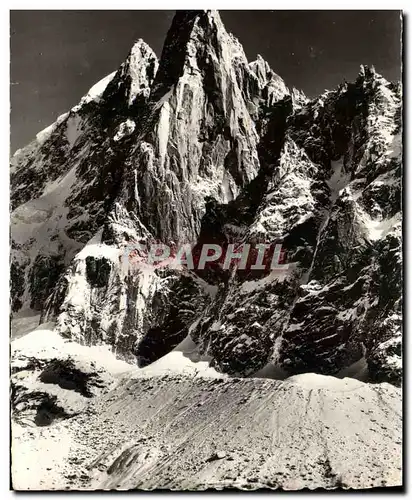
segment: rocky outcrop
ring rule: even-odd
[[[84,411],[93,398],[109,391],[115,384],[118,374],[130,369],[130,365],[120,360],[116,360],[107,347],[85,347],[66,339],[62,339],[57,333],[42,327],[13,342],[11,346],[11,405],[14,423],[32,428],[34,425],[42,427],[70,418]]]

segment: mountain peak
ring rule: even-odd
[[[129,107],[132,106],[137,97],[140,96],[144,99],[147,99],[150,93],[150,88],[157,72],[158,64],[157,56],[148,44],[139,38],[133,45],[124,63],[123,62],[112,81],[108,86],[105,96],[106,98],[114,94],[124,96]]]
[[[376,71],[373,65],[371,66],[361,64],[360,67],[359,75],[362,76],[368,77],[372,77],[376,75]]]
[[[171,88],[186,69],[192,73],[198,71],[211,62],[227,60],[237,57],[247,62],[242,46],[233,35],[228,34],[218,12],[210,10],[198,11],[178,11],[173,18],[172,24],[167,34],[160,60],[159,69],[154,86],[155,99],[159,98]]]
[[[382,75],[378,73],[373,65],[369,66],[370,65],[365,65],[361,64],[360,68],[356,82],[363,85],[370,84],[375,85],[375,82],[379,84],[382,83],[385,85],[389,83]]]
[[[133,55],[139,57],[145,56],[147,55],[151,57],[155,56],[156,57],[154,52],[148,44],[141,38],[138,38],[134,43],[129,53],[128,58],[129,58]]]

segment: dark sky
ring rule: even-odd
[[[173,17],[173,11],[11,11],[11,151],[24,146],[42,129],[49,125],[60,115],[76,104],[93,84],[116,69],[122,63],[134,41],[141,37],[160,55],[164,39]],[[220,11],[225,27],[241,41],[250,62],[260,53],[289,86],[300,88],[311,97],[337,85],[345,78],[350,80],[355,78],[361,64],[371,64],[389,80],[398,80],[400,76],[400,11]]]

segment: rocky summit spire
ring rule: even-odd
[[[166,37],[161,56],[160,65],[156,80],[154,86],[153,99],[160,98],[163,92],[168,90],[178,79],[183,74],[183,69],[187,55],[188,46],[195,22],[201,16],[205,14],[201,11],[178,11],[175,15]]]
[[[255,122],[258,118],[261,104],[273,103],[287,95],[288,91],[280,77],[274,93],[274,74],[264,62],[265,73],[258,76],[249,65],[241,45],[233,36],[227,33],[218,13],[213,11],[191,11],[177,13],[168,32],[150,98],[151,113],[144,125],[145,130],[144,141],[137,150],[141,167],[137,175],[136,190],[139,194],[139,218],[161,239],[179,241],[194,241],[199,234],[201,222],[205,209],[205,198],[210,197],[225,203],[235,198],[243,187],[258,174],[260,167],[257,151],[258,137]],[[148,186],[161,190],[162,195],[154,197]]]
[[[157,71],[158,65],[158,60],[153,50],[140,38],[132,47],[124,63],[121,65],[113,79],[107,87],[103,97],[107,101],[113,101],[114,98],[116,102],[110,102],[113,106],[117,106],[117,112],[121,107],[131,108],[137,98],[141,102],[145,102],[149,96],[151,87]]]

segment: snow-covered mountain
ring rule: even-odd
[[[372,68],[362,67],[357,78],[310,100],[300,91],[288,87],[260,56],[249,64],[240,43],[226,31],[216,11],[179,11],[171,24],[160,59],[142,40],[137,41],[119,69],[95,85],[75,106],[11,158],[11,269],[12,323],[19,337],[25,324],[53,322],[54,334],[86,347],[110,349],[119,360],[144,367],[167,355],[187,337],[196,343],[198,354],[218,376],[246,377],[264,373],[339,375],[359,362],[366,366],[365,382],[401,383],[402,266],[401,202],[402,174],[402,98],[400,84],[388,82]],[[170,245],[213,243],[282,242],[289,266],[288,273],[213,269],[204,272],[173,266],[133,269],[123,264],[124,247],[135,242],[160,242]],[[111,387],[113,376],[78,365],[76,356],[62,367],[49,366],[54,357],[48,354],[47,363],[33,362],[39,355],[19,354],[15,372],[33,372],[28,380],[15,382],[19,412],[28,408],[21,401],[33,401],[29,393],[44,394],[33,381],[43,371],[52,370],[51,384],[62,372],[85,371],[98,387]],[[378,389],[368,388],[372,399]],[[79,412],[65,411],[66,417]]]

